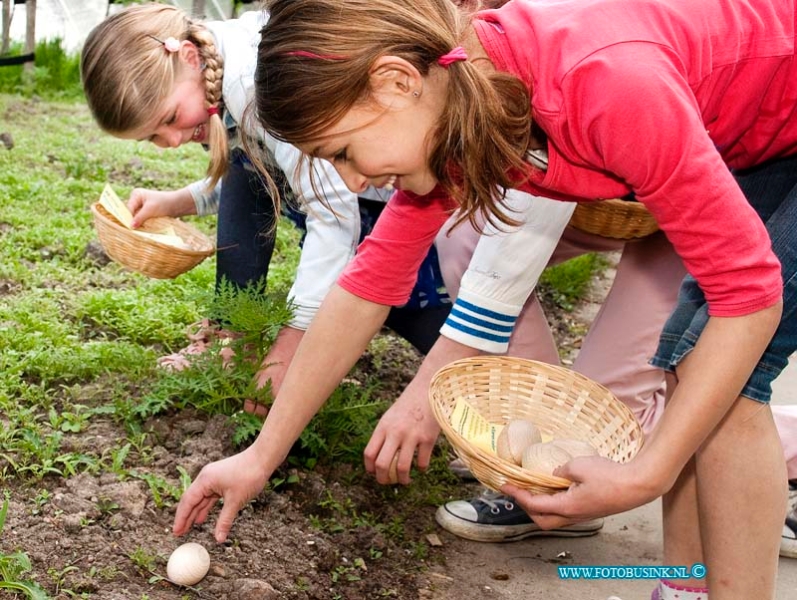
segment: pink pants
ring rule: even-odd
[[[659,233],[628,243],[585,233],[567,226],[549,262],[550,266],[590,252],[622,251],[612,286],[585,338],[573,366],[575,370],[607,387],[630,408],[647,434],[652,430],[664,408],[664,372],[648,364],[648,360],[655,352],[662,327],[675,305],[680,284],[686,272],[681,261],[663,234]],[[508,355],[559,364],[558,351],[547,321],[535,294],[531,295],[520,315],[510,341]],[[441,269],[448,292],[454,299],[458,293],[460,282],[479,239],[479,234],[466,223],[454,229],[447,237],[445,228],[437,240]],[[772,411],[782,441],[790,479],[797,478],[797,406],[772,405]]]

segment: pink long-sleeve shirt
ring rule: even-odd
[[[781,267],[771,250],[768,234],[727,168],[745,168],[797,152],[797,65],[795,58],[795,0],[516,0],[497,10],[481,12],[473,22],[480,40],[497,69],[511,73],[528,85],[532,94],[532,117],[548,135],[548,171],[529,168],[523,191],[563,200],[587,201],[625,196],[630,190],[650,210],[705,293],[712,316],[739,316],[771,306],[782,297]],[[406,300],[418,264],[453,205],[437,191],[426,198],[398,192],[339,283],[354,294],[376,302],[395,305]]]

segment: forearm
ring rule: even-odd
[[[302,340],[264,425],[253,447],[261,464],[271,473],[279,466],[302,431],[362,354],[371,339],[379,331],[391,307],[373,303],[357,297],[335,285],[330,291]]]
[[[641,473],[653,474],[653,481],[661,493],[669,490],[684,465],[717,426],[738,396],[778,326],[781,313],[781,304],[741,317],[723,318],[711,317],[694,349],[676,369],[678,383],[659,424],[640,453],[638,460]]]
[[[197,207],[191,189],[190,185],[174,191],[172,196],[171,205],[174,216],[197,215]]]

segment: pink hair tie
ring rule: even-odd
[[[447,53],[438,58],[437,62],[441,67],[447,68],[455,62],[462,61],[466,61],[468,57],[465,50],[462,46],[457,46]]]
[[[219,108],[216,106],[211,106],[207,108],[207,112],[209,116],[218,115],[220,114]]]

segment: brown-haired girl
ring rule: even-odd
[[[270,21],[263,31],[256,79],[258,117],[266,129],[315,157],[330,159],[351,190],[390,181],[397,189],[384,218],[325,301],[305,339],[259,438],[243,453],[206,467],[180,502],[174,528],[179,535],[194,521],[203,521],[218,498],[225,498],[215,533],[223,540],[241,506],[262,487],[306,424],[358,356],[403,288],[396,284],[431,243],[453,205],[469,219],[480,213],[496,222],[511,220],[503,210],[504,189],[512,188],[565,201],[591,201],[633,194],[651,210],[689,271],[675,311],[665,327],[654,363],[670,371],[668,406],[639,456],[625,466],[597,458],[574,460],[557,473],[575,482],[566,493],[535,497],[507,485],[506,490],[545,528],[627,510],[664,495],[665,565],[701,565],[679,587],[663,580],[655,589],[655,597],[705,598],[710,587],[712,600],[773,597],[787,483],[783,456],[768,404],[772,382],[797,346],[797,105],[794,0],[519,0],[466,18],[447,0],[272,0]]]

